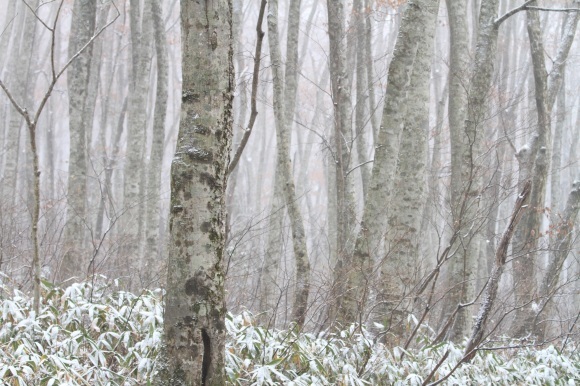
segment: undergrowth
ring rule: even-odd
[[[45,282],[39,315],[33,314],[31,297],[4,284],[0,285],[0,379],[3,385],[152,385],[158,351],[162,337],[162,290],[144,291],[140,294],[125,292],[103,282],[79,283],[62,290]],[[226,345],[226,372],[231,385],[420,385],[447,352],[446,361],[438,369],[431,381],[435,381],[448,374],[462,356],[462,348],[451,343],[430,345],[427,334],[420,337],[421,347],[413,350],[389,349],[374,340],[367,330],[353,326],[343,331],[316,335],[292,330],[269,330],[255,325],[252,315],[246,312],[239,315],[228,315],[226,322],[228,337]],[[551,346],[540,350],[531,347],[514,350],[486,350],[478,352],[470,364],[463,364],[444,383],[454,385],[492,384],[497,385],[576,385],[580,377],[580,353],[570,344],[564,353]]]

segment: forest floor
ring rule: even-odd
[[[3,385],[149,385],[155,373],[156,358],[162,342],[163,318],[162,289],[135,294],[119,290],[115,283],[102,279],[73,285],[65,289],[58,288],[47,282],[43,283],[42,302],[38,316],[32,310],[32,297],[10,286],[8,277],[2,275],[0,288],[0,378]],[[375,340],[370,332],[354,325],[345,330],[334,333],[311,334],[292,330],[270,330],[257,326],[249,311],[238,315],[227,315],[226,372],[231,385],[422,385],[433,372],[428,382],[436,382],[449,374],[463,355],[461,346],[446,342],[435,345],[430,343],[428,327],[422,328],[413,349],[388,348]],[[564,348],[553,345],[546,347],[524,347],[480,350],[470,363],[461,365],[441,384],[456,385],[580,385],[580,351],[574,342],[567,342]],[[510,342],[502,342],[503,347],[510,346]]]

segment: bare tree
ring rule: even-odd
[[[28,131],[30,148],[33,159],[33,207],[31,211],[31,225],[30,236],[33,246],[32,269],[32,273],[34,288],[34,310],[38,315],[40,295],[41,265],[40,256],[38,231],[40,216],[40,178],[41,170],[39,159],[37,141],[37,125],[39,118],[45,107],[58,81],[70,65],[93,43],[94,39],[116,20],[120,13],[111,21],[102,27],[83,45],[70,58],[60,70],[56,68],[54,60],[54,51],[56,36],[56,27],[58,23],[61,9],[63,5],[63,1],[57,4],[56,14],[52,23],[46,22],[32,9],[30,10],[41,25],[49,32],[51,39],[50,66],[51,72],[50,82],[37,107],[29,110],[21,105],[13,96],[4,83],[0,79],[0,86],[5,92],[13,106],[25,121]]]
[[[170,240],[165,315],[165,363],[157,382],[161,385],[225,385],[224,358],[225,331],[224,272],[223,262],[225,243],[224,233],[226,180],[232,132],[233,52],[231,1],[224,0],[208,3],[182,2],[183,80],[182,115],[176,152],[172,163]]]

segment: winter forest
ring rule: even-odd
[[[0,261],[0,379],[8,385],[326,385],[545,384],[574,385],[580,378],[580,142],[580,45],[579,0],[0,0]]]

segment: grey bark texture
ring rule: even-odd
[[[352,269],[348,255],[352,244],[355,217],[354,213],[355,205],[348,173],[351,157],[352,138],[350,88],[350,84],[347,69],[347,64],[345,37],[345,6],[343,0],[327,1],[327,8],[329,43],[329,69],[331,85],[331,95],[333,106],[333,130],[329,140],[331,147],[328,168],[329,198],[329,218],[329,234],[332,253],[336,254],[334,263],[333,295],[334,301],[330,309],[330,320],[336,320],[342,323],[351,323],[356,316],[349,312],[344,314],[343,300],[350,295],[348,289],[343,284]]]
[[[139,265],[143,251],[145,211],[139,209],[146,199],[145,194],[145,182],[146,170],[143,166],[144,161],[148,114],[146,109],[149,90],[153,36],[153,24],[150,4],[141,5],[139,0],[130,0],[131,52],[131,71],[129,89],[126,156],[124,170],[123,204],[126,211],[122,222],[125,241],[122,248],[122,253],[127,265],[123,269],[130,269]]]
[[[544,340],[549,322],[540,320],[540,315],[548,315],[551,317],[556,314],[553,308],[553,298],[558,288],[558,284],[564,263],[569,254],[573,240],[573,231],[577,216],[580,209],[580,181],[575,181],[569,194],[566,206],[559,223],[552,223],[552,231],[555,235],[551,250],[547,268],[539,289],[539,293],[542,297],[538,305],[538,310],[535,315],[533,324],[534,332],[540,342]]]
[[[147,164],[147,192],[149,197],[147,201],[145,222],[146,226],[146,247],[141,262],[140,271],[147,286],[152,279],[153,281],[161,264],[163,248],[165,241],[162,237],[161,226],[162,215],[160,210],[162,189],[161,182],[161,176],[163,156],[165,145],[165,123],[167,112],[168,88],[168,68],[167,45],[162,4],[160,0],[150,0],[149,5],[151,9],[154,33],[156,64],[157,62],[156,83],[156,92],[153,123],[151,152]]]
[[[364,309],[366,302],[371,264],[381,258],[381,242],[387,228],[387,215],[384,204],[389,201],[399,153],[400,138],[404,125],[404,118],[407,111],[407,95],[411,81],[411,77],[419,44],[424,38],[424,25],[426,21],[437,16],[430,13],[434,7],[435,2],[431,0],[418,0],[409,2],[406,7],[389,70],[383,117],[375,149],[374,162],[360,230],[357,237],[352,258],[345,261],[337,272],[341,275],[340,300],[338,307],[339,321],[345,324],[357,321]]]
[[[232,5],[230,0],[217,0],[205,2],[182,2],[183,86],[181,120],[175,157],[172,163],[170,235],[167,287],[164,328],[165,336],[164,361],[157,384],[166,386],[183,385],[223,386],[226,382],[224,367],[225,336],[224,269],[223,264],[224,252],[225,196],[232,130],[232,101],[234,84],[232,22]]]
[[[468,230],[470,218],[466,218],[465,207],[466,197],[475,178],[474,174],[476,166],[467,151],[475,144],[472,136],[471,141],[465,129],[465,124],[468,114],[468,108],[470,69],[470,61],[469,38],[467,22],[467,4],[463,2],[453,3],[447,0],[447,7],[449,16],[450,36],[449,102],[448,106],[450,135],[451,157],[450,199],[453,224],[458,231],[462,222],[466,222],[465,226]],[[467,234],[466,243],[461,245],[459,252],[450,260],[447,270],[447,283],[450,293],[444,304],[443,315],[444,320],[454,313],[458,304],[468,302],[468,297],[473,295],[472,284],[476,266],[476,262],[471,245],[476,242],[473,234]],[[467,332],[467,309],[459,310],[458,320],[454,323],[449,335],[451,339],[461,339]],[[487,93],[486,89],[476,91]],[[469,215],[474,216],[473,210]]]
[[[388,206],[388,229],[385,239],[386,256],[381,267],[381,286],[379,300],[386,306],[382,308],[385,313],[382,320],[387,320],[396,340],[404,334],[404,325],[408,313],[413,311],[415,288],[422,276],[420,250],[422,217],[427,193],[426,169],[428,150],[429,105],[431,65],[433,53],[435,29],[439,0],[433,0],[420,3],[421,19],[417,21],[424,33],[416,40],[417,47],[410,81],[407,92],[407,104],[402,131],[397,165],[391,189],[393,193]]]
[[[292,241],[295,263],[295,282],[294,299],[292,311],[292,319],[301,328],[304,323],[307,309],[310,278],[310,266],[306,244],[305,233],[302,215],[298,206],[299,202],[297,198],[290,156],[290,148],[294,111],[296,102],[298,51],[298,37],[300,22],[300,0],[293,0],[290,4],[288,32],[286,51],[287,60],[285,70],[285,75],[282,75],[282,66],[278,33],[278,0],[271,0],[269,4],[268,21],[268,34],[272,67],[273,82],[274,110],[276,125],[277,155],[276,183],[281,185],[275,188],[275,192],[284,196],[283,203],[289,216],[292,233]],[[265,285],[274,286],[273,282]],[[271,230],[276,233],[280,230]]]
[[[89,257],[84,235],[87,223],[90,221],[87,215],[87,192],[88,148],[87,135],[92,129],[92,109],[86,104],[92,102],[88,99],[90,74],[92,57],[92,45],[85,50],[71,66],[67,74],[69,97],[69,132],[70,140],[69,163],[69,173],[67,195],[68,209],[64,237],[65,252],[59,268],[58,280],[61,282],[78,275],[84,276],[89,261]],[[73,55],[92,38],[95,28],[97,6],[95,2],[87,1],[74,1],[71,30],[71,39],[69,43],[69,57]]]
[[[520,256],[513,262],[514,276],[514,290],[516,306],[516,310],[512,326],[512,333],[516,336],[525,336],[533,330],[534,311],[531,307],[537,293],[537,255],[536,251],[540,236],[542,219],[544,215],[546,202],[545,197],[552,152],[551,127],[551,112],[562,81],[562,72],[575,34],[579,12],[573,12],[568,17],[566,31],[558,45],[556,57],[549,75],[546,69],[539,14],[537,10],[526,11],[528,35],[530,42],[535,91],[535,103],[538,117],[537,128],[532,140],[518,158],[520,165],[520,179],[531,176],[533,182],[530,205],[534,210],[528,211],[524,216],[515,234],[513,246],[514,252]]]

